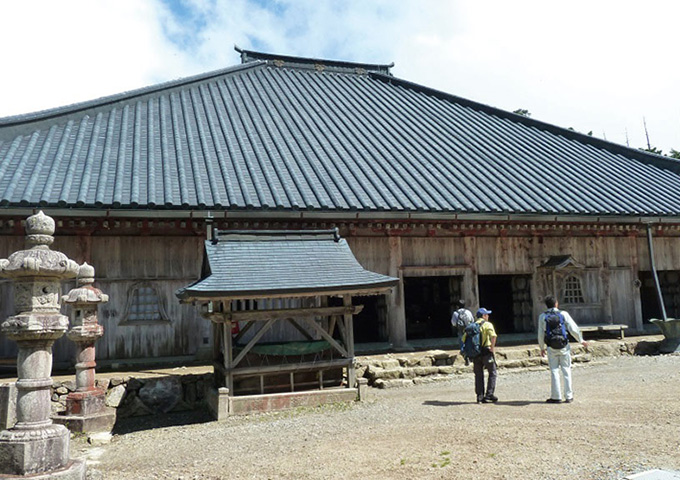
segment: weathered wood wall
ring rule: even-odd
[[[650,270],[646,236],[640,235],[617,236],[600,235],[574,236],[565,231],[550,235],[538,236],[527,233],[505,236],[484,234],[459,236],[400,234],[393,237],[374,232],[358,232],[347,236],[348,243],[361,264],[367,269],[404,278],[410,276],[459,276],[463,278],[462,292],[474,308],[477,298],[477,275],[526,275],[530,277],[534,319],[543,310],[542,297],[546,293],[537,278],[535,269],[551,256],[570,254],[586,267],[588,282],[586,295],[595,299],[590,306],[574,308],[583,323],[611,321],[626,324],[635,329],[642,326],[639,290],[635,283],[639,271]],[[105,326],[105,335],[97,344],[97,359],[142,358],[193,355],[203,347],[209,348],[210,326],[191,305],[180,305],[174,294],[175,290],[199,278],[202,259],[203,237],[196,233],[168,236],[150,236],[82,235],[60,236],[58,231],[54,247],[80,263],[86,261],[96,268],[97,286],[110,296],[110,302],[100,308],[100,322]],[[153,287],[159,296],[167,321],[156,324],[125,324],[124,320],[130,291],[141,282]],[[680,236],[656,237],[654,242],[658,270],[680,271]],[[17,234],[0,236],[0,258],[6,258],[15,251],[23,248],[23,237]],[[4,280],[0,285],[0,313],[2,320],[13,313],[11,290]],[[68,362],[73,354],[72,345],[64,338],[55,345],[55,362]],[[16,356],[15,344],[0,335],[0,358]],[[395,323],[401,321],[393,308],[404,308],[397,302],[391,302],[390,336],[399,328]],[[64,285],[64,290],[73,287],[71,283]]]

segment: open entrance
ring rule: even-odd
[[[533,328],[533,323],[531,319],[532,306],[531,301],[531,275],[479,275],[478,280],[480,306],[492,311],[491,319],[498,334],[531,332]]]
[[[680,318],[680,271],[657,271],[658,276],[667,316],[671,318]],[[640,292],[643,323],[649,324],[651,318],[662,318],[662,314],[658,299],[656,288],[651,271],[639,271],[639,278],[641,282]]]
[[[453,303],[460,298],[462,276],[429,276],[427,277],[404,277],[404,289],[407,338],[416,339],[450,337],[453,333],[450,321]]]
[[[353,330],[355,343],[361,343],[382,342],[387,341],[388,337],[387,328],[387,318],[386,295],[380,295],[378,296],[369,296],[353,297],[352,300],[353,305],[363,305],[363,310],[354,316]]]

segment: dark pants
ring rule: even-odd
[[[480,399],[485,396],[490,396],[494,394],[495,390],[497,375],[497,371],[496,364],[493,353],[485,353],[473,359],[473,369],[475,376],[475,392],[478,399]],[[484,387],[484,369],[488,370],[488,381],[485,395]]]

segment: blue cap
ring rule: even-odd
[[[481,318],[483,315],[490,314],[493,312],[484,308],[479,308],[476,315],[477,315],[478,318]]]

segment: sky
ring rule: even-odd
[[[7,0],[0,2],[0,117],[23,114],[93,99],[239,64],[240,58],[233,46],[271,53],[367,63],[395,64],[391,72],[397,77],[508,111],[526,108],[535,119],[636,148],[648,147],[645,125],[650,145],[668,153],[670,149],[680,150],[680,36],[677,32],[680,2],[662,0],[582,0],[559,1],[537,0],[194,0]]]

